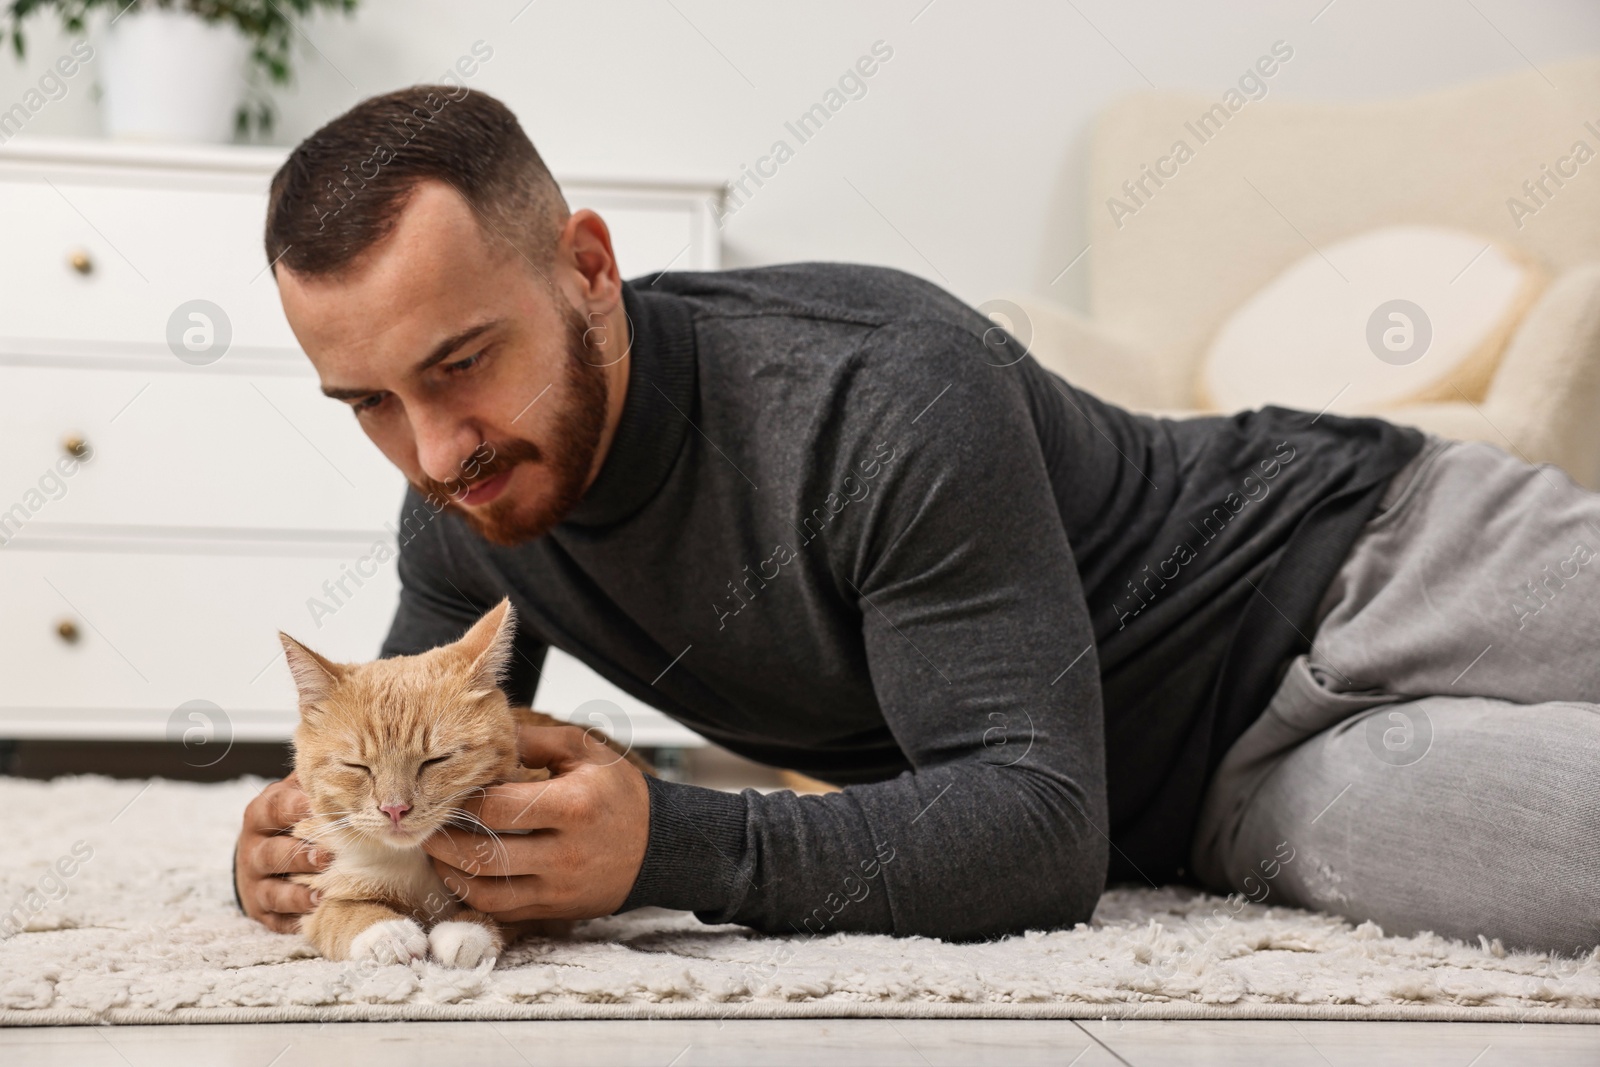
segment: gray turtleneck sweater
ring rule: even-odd
[[[1223,749],[1265,705],[1327,585],[1387,478],[1421,446],[1421,434],[1383,422],[1273,409],[1177,422],[1137,416],[1098,400],[1043,369],[984,317],[933,285],[895,271],[825,263],[740,271],[672,274],[624,287],[634,332],[628,394],[612,448],[586,497],[551,534],[512,549],[493,546],[409,493],[402,512],[401,603],[382,653],[414,653],[452,640],[505,594],[521,615],[510,696],[529,702],[547,646],[568,650],[618,686],[734,752],[845,786],[833,795],[730,793],[653,779],[648,851],[624,910],[648,904],[695,911],[703,920],[817,934],[844,929],[973,938],[1088,920],[1106,880],[1182,880],[1196,804]]]

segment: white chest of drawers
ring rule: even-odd
[[[0,739],[170,739],[191,726],[184,706],[200,700],[222,709],[234,740],[282,740],[295,725],[293,689],[274,632],[282,628],[337,659],[360,660],[375,656],[392,616],[399,588],[391,562],[354,584],[331,616],[309,608],[378,541],[389,543],[404,484],[341,406],[324,398],[282,315],[260,242],[268,179],[283,158],[282,150],[157,148],[64,141],[11,142],[0,150]],[[714,182],[568,181],[562,183],[570,204],[597,209],[609,222],[624,275],[719,266]],[[559,716],[596,697],[613,700],[627,713],[636,745],[695,745],[700,740],[553,650],[536,703]],[[232,334],[226,354],[212,362],[179,360],[166,341],[173,311],[198,298],[222,308]]]

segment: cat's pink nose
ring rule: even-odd
[[[380,810],[389,815],[395,827],[399,828],[402,818],[411,809],[409,804],[392,804],[380,805]]]

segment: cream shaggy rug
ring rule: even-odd
[[[571,941],[531,941],[513,948],[494,970],[453,971],[427,963],[376,967],[323,961],[299,937],[273,934],[240,915],[232,903],[228,862],[243,806],[265,782],[251,779],[219,785],[77,777],[46,783],[0,778],[0,808],[7,822],[0,877],[0,1023],[9,1025],[353,1020],[816,1016],[1415,1019],[1494,1021],[1600,1021],[1600,951],[1580,960],[1503,953],[1494,945],[1452,943],[1429,935],[1403,939],[1318,914],[1164,890],[1108,892],[1091,925],[972,945],[860,935],[766,938],[734,926],[702,926],[689,915],[649,910],[585,924]]]

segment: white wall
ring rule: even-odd
[[[281,122],[273,141],[291,143],[364,96],[436,77],[480,39],[494,56],[469,83],[509,102],[556,174],[737,176],[782,137],[794,155],[725,225],[729,266],[809,259],[855,260],[897,266],[930,278],[975,303],[1003,290],[1033,291],[1082,306],[1082,270],[1059,274],[1085,244],[1081,185],[1087,134],[1096,110],[1120,94],[1148,87],[1220,91],[1277,38],[1292,42],[1296,58],[1272,83],[1275,97],[1369,98],[1408,94],[1600,50],[1600,5],[1590,0],[1355,0],[1227,3],[1010,0],[815,0],[786,4],[726,0],[368,0],[355,19],[316,18],[303,26],[296,86],[279,94]],[[801,145],[783,125],[813,104],[879,39],[894,53],[811,142]],[[67,45],[46,17],[32,20],[28,59],[0,58],[0,110],[11,105]],[[99,134],[92,94],[82,81],[38,114],[24,136]]]

